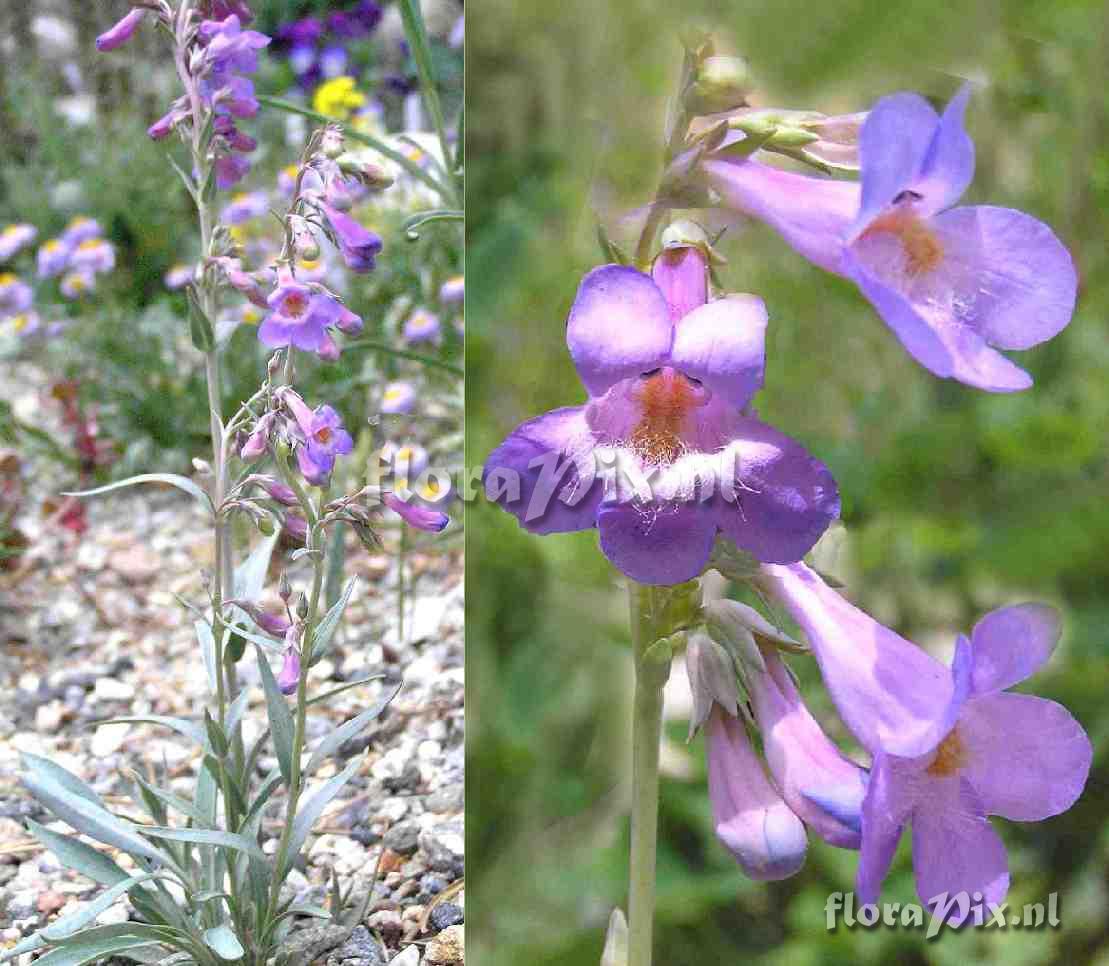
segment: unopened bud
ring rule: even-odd
[[[326,157],[330,159],[336,159],[342,154],[344,149],[343,136],[341,129],[335,126],[329,126],[322,132],[320,143],[320,152]]]
[[[298,597],[296,605],[296,613],[301,620],[306,620],[309,614],[309,603],[306,596],[302,593]]]
[[[191,462],[198,476],[204,478],[208,478],[212,476],[212,468],[209,462],[198,457],[194,457]]]
[[[287,605],[292,595],[292,588],[286,571],[282,571],[279,579],[278,590],[278,594]]]
[[[711,56],[704,59],[698,66],[694,81],[687,92],[687,106],[694,114],[714,114],[745,106],[751,87],[748,65],[741,57]]]

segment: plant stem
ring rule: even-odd
[[[669,672],[669,654],[662,659],[649,652],[659,633],[656,590],[629,581],[629,597],[633,650],[636,678],[633,712],[633,750],[631,836],[628,917],[628,966],[650,966],[652,954],[659,788],[659,753],[662,724],[663,687]]]

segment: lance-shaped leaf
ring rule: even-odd
[[[179,948],[189,948],[175,939],[174,930],[138,923],[122,923],[91,928],[70,936],[60,945],[35,961],[46,966],[78,966],[98,960],[106,959],[113,954],[153,944],[175,945]]]
[[[261,649],[256,646],[260,674],[266,699],[270,728],[281,773],[287,785],[291,782],[294,729],[293,717],[285,697],[281,692],[267,660]]]
[[[62,862],[64,866],[77,872],[102,885],[112,886],[128,878],[127,873],[112,859],[86,843],[75,837],[54,832],[29,818],[26,822],[28,830]]]
[[[158,725],[166,727],[194,741],[203,749],[207,749],[208,745],[207,735],[203,725],[186,719],[161,715],[146,715],[142,716],[127,716],[95,721],[96,725],[120,723],[145,723]]]
[[[119,481],[89,490],[65,492],[62,496],[79,496],[83,497],[97,495],[143,483],[159,483],[171,485],[180,489],[197,499],[207,510],[212,511],[213,507],[211,500],[207,493],[191,479],[175,474],[155,473],[153,474],[141,474]]]
[[[317,625],[311,640],[311,652],[310,663],[315,664],[329,650],[341,617],[352,596],[358,578],[352,577],[338,601],[331,607]]]
[[[264,861],[266,857],[256,842],[239,834],[213,829],[186,829],[143,826],[141,828],[143,834],[159,839],[222,847],[240,851]]]
[[[194,620],[194,628],[207,674],[210,690],[215,692],[218,686],[217,677],[214,636],[210,624],[204,619]]]
[[[280,533],[275,531],[273,535],[262,540],[252,551],[245,561],[236,568],[233,582],[235,598],[254,602],[259,596],[264,588],[270,562]]]
[[[234,931],[230,924],[225,922],[204,932],[204,941],[220,958],[226,961],[236,961],[245,955],[245,951]]]
[[[346,742],[361,732],[369,723],[380,715],[400,690],[401,683],[399,682],[389,690],[371,707],[332,731],[322,740],[312,754],[304,771],[305,775],[311,774],[315,768],[341,747]]]
[[[51,775],[51,771],[43,765],[43,760],[24,754],[24,764],[27,770],[20,778],[31,795],[57,816],[77,830],[103,843],[114,846],[133,855],[145,856],[158,862],[170,862],[169,858],[140,836],[135,825],[110,813],[95,798],[91,799],[66,787]]]
[[[327,806],[354,775],[362,764],[362,759],[355,759],[344,770],[327,781],[300,809],[294,821],[289,845],[288,862],[292,863],[306,840],[309,833]]]

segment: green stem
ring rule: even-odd
[[[659,753],[662,725],[663,688],[669,672],[669,656],[650,653],[659,633],[657,590],[629,582],[629,600],[636,679],[633,712],[633,757],[631,835],[628,916],[628,966],[650,966],[652,954],[659,791]]]

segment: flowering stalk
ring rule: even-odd
[[[650,966],[652,954],[659,792],[659,753],[662,729],[663,688],[669,675],[671,653],[668,642],[658,639],[659,626],[658,609],[664,592],[656,588],[629,582],[629,598],[635,678],[632,739],[633,752],[632,801],[630,846],[628,966]]]

